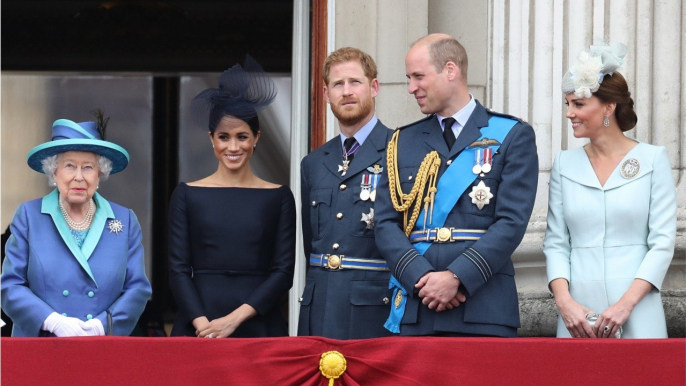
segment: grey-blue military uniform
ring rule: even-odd
[[[492,169],[481,176],[472,174],[472,170],[463,170],[476,179],[465,191],[456,192],[459,198],[447,217],[444,227],[450,229],[487,231],[477,240],[460,240],[449,242],[434,242],[423,255],[418,253],[403,232],[403,214],[395,210],[390,199],[387,173],[381,180],[376,202],[376,235],[377,245],[388,262],[391,272],[408,292],[407,303],[400,327],[400,335],[429,335],[445,333],[503,336],[516,336],[520,324],[512,254],[523,238],[534,204],[538,178],[538,161],[534,131],[530,125],[514,117],[489,111],[478,103],[451,149],[446,145],[438,119],[433,115],[403,128],[399,132],[397,166],[403,192],[410,192],[420,164],[428,152],[436,150],[440,156],[439,182],[449,163],[481,136],[480,129],[488,125],[489,119],[494,115],[512,119],[514,125],[492,158]],[[437,312],[422,304],[414,286],[421,277],[431,271],[443,271],[447,269],[457,275],[461,281],[459,290],[467,296],[466,302],[451,310]],[[482,181],[493,196],[488,204],[479,209],[469,195]]]
[[[374,174],[374,166],[379,177],[385,173],[386,155],[386,146],[393,132],[378,121],[354,156],[344,176],[340,170],[343,163],[341,138],[337,136],[304,158],[301,163],[303,236],[308,269],[305,289],[302,296],[298,330],[298,335],[312,335],[338,339],[352,339],[369,338],[391,335],[383,326],[388,315],[391,293],[388,287],[390,275],[386,264],[375,244],[375,231],[369,219],[375,203],[363,193],[361,198],[363,178],[371,179]]]

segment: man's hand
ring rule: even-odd
[[[422,303],[426,305],[431,309],[440,312],[454,308],[459,306],[459,304],[465,301],[466,297],[458,291],[460,280],[454,276],[451,271],[444,271],[440,272],[430,272],[421,277],[414,287],[420,289],[418,296],[422,299]]]

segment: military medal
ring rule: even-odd
[[[124,226],[120,220],[118,220],[114,219],[109,221],[107,226],[110,231],[110,233],[114,232],[117,236],[119,232],[123,231]]]
[[[625,161],[622,165],[620,171],[622,176],[627,179],[630,179],[634,177],[639,173],[640,169],[640,164],[638,160],[634,158],[632,158]]]
[[[483,157],[483,161],[482,172],[485,173],[489,173],[492,169],[492,161],[493,149],[491,148],[486,148],[488,149],[484,149]]]
[[[363,174],[362,176],[362,180],[361,187],[362,189],[359,196],[361,200],[365,201],[369,200],[371,191],[371,175],[369,174]]]
[[[345,151],[345,146],[342,146],[342,155],[344,159],[343,161],[343,165],[339,165],[338,168],[338,172],[342,172],[340,176],[345,176],[348,170],[350,161],[348,157],[356,152],[360,147],[360,146],[359,142],[355,142],[352,146],[349,151]]]
[[[370,213],[368,214],[362,213],[362,217],[360,221],[362,221],[366,223],[366,229],[370,230],[374,228],[374,209],[370,207]]]
[[[340,174],[344,177],[349,167],[349,163],[350,161],[348,159],[344,159],[343,161],[343,165],[338,165],[338,172],[343,172]]]
[[[380,174],[383,170],[383,166],[376,164],[372,166],[367,168],[367,170],[373,174],[371,177],[371,192],[369,198],[372,202],[374,202],[376,197],[376,190],[378,183],[380,179]]]
[[[481,163],[482,161],[482,149],[476,149],[474,152],[474,157],[475,157],[474,161],[474,165],[472,169],[473,174],[479,175],[482,171]]]
[[[472,199],[472,203],[476,205],[479,210],[480,210],[486,205],[490,203],[490,199],[493,198],[493,194],[490,192],[490,188],[485,185],[483,181],[479,181],[481,182],[477,186],[472,186],[472,192],[468,194]]]

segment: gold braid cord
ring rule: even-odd
[[[425,214],[424,227],[426,224],[426,217],[431,216],[433,211],[433,205],[436,192],[437,174],[441,163],[440,158],[437,152],[433,151],[426,155],[420,166],[413,186],[411,190],[408,194],[404,194],[402,191],[397,162],[398,154],[397,146],[400,130],[397,129],[388,145],[387,154],[387,168],[389,183],[389,189],[392,202],[395,210],[404,213],[404,231],[408,238],[419,216],[422,206],[422,199],[424,202]],[[427,182],[429,183],[428,197],[423,198]],[[409,221],[408,220],[408,214],[414,205]]]

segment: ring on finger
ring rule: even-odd
[[[605,333],[609,333],[609,332],[611,329],[609,325],[607,326],[605,326],[603,330]]]

